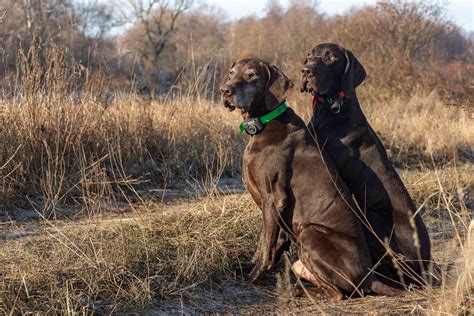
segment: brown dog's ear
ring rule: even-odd
[[[351,98],[355,93],[355,88],[363,82],[366,77],[366,71],[360,63],[355,57],[352,52],[348,50],[344,50],[346,58],[346,64],[345,73],[342,82],[342,89],[347,98]]]
[[[292,88],[294,84],[279,68],[273,65],[265,65],[268,75],[268,81],[265,88],[265,100],[266,106],[268,110],[272,110],[285,101],[287,96],[288,90]]]

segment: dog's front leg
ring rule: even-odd
[[[257,251],[254,256],[254,263],[255,265],[249,276],[249,280],[252,281],[256,280],[262,273],[264,271],[271,268],[280,258],[284,250],[288,248],[290,240],[279,224],[283,221],[282,214],[286,207],[287,203],[287,199],[284,187],[284,182],[280,177],[280,181],[276,181],[267,185],[268,193],[265,197],[262,209],[263,215],[263,227]]]
[[[284,230],[279,227],[279,232],[276,247],[274,259],[272,261],[272,266],[278,262],[281,258],[284,252],[288,250],[291,244],[291,240],[288,235]],[[262,245],[264,244],[265,236],[264,226],[262,224],[262,229],[256,251],[252,259],[252,264],[256,264],[261,261],[262,255]]]
[[[271,205],[267,205],[263,210],[263,229],[261,234],[258,248],[254,257],[255,261],[255,265],[249,275],[249,281],[252,282],[256,280],[265,270],[270,269],[276,256],[277,250],[277,246],[280,229],[277,218],[275,218],[275,208]],[[266,204],[273,204],[270,202]]]
[[[257,244],[257,248],[252,258],[252,264],[256,264],[261,260],[262,252],[262,246],[265,238],[264,225],[262,222],[262,226],[258,243]]]
[[[276,247],[276,254],[274,258],[273,265],[280,261],[281,257],[286,250],[287,252],[290,248],[291,242],[292,241],[288,235],[286,231],[281,228],[280,229],[278,239]]]

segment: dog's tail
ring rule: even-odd
[[[408,294],[408,292],[404,290],[398,289],[385,284],[379,280],[374,277],[371,283],[370,284],[370,290],[375,293],[380,295],[391,296],[403,296],[407,294]]]

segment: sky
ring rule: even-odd
[[[261,15],[264,11],[267,1],[268,0],[204,0],[205,3],[222,8],[228,15],[232,19],[237,19],[244,16],[254,14]],[[474,0],[448,0],[448,1],[441,2],[446,4],[446,17],[450,20],[463,28],[467,31],[474,31]],[[318,7],[320,11],[329,15],[342,14],[353,7],[370,4],[375,4],[377,0],[318,0]],[[282,0],[279,2],[283,5],[288,4],[290,0]]]

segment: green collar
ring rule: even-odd
[[[240,133],[241,133],[245,130],[246,130],[248,134],[253,135],[260,131],[263,127],[263,126],[276,118],[285,112],[285,111],[288,107],[285,101],[283,101],[280,105],[270,112],[264,115],[259,118],[249,119],[244,121],[239,125]],[[256,131],[257,132],[250,133],[247,130],[246,125],[250,122],[248,121],[252,121],[254,122],[256,121],[257,125],[261,125],[261,129]]]

